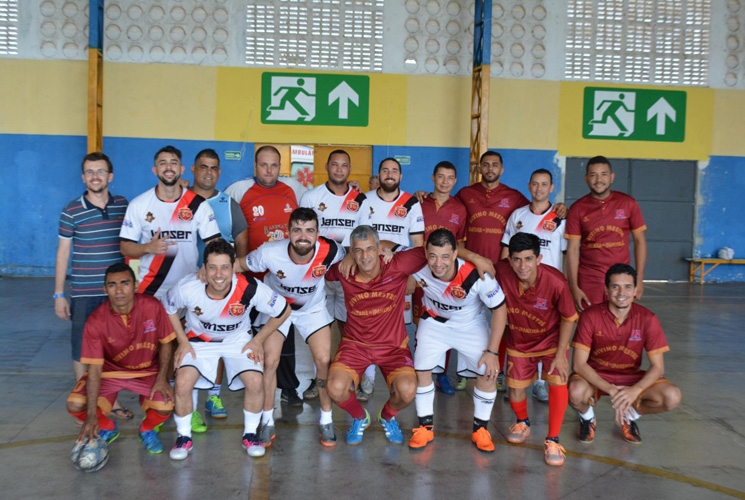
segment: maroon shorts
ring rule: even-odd
[[[641,370],[632,374],[621,374],[602,372],[597,372],[602,378],[613,385],[625,387],[632,386],[644,377],[646,371]],[[644,395],[651,388],[660,383],[669,382],[666,378],[660,377],[635,400],[633,404],[634,408],[638,410],[638,406]],[[589,402],[590,406],[595,406],[601,397],[609,394],[594,387],[594,394]],[[572,379],[583,379],[579,374],[574,373],[569,377]]]
[[[508,356],[507,361],[506,378],[507,386],[514,389],[521,389],[526,388],[532,384],[538,378],[537,367],[539,362],[543,362],[543,379],[552,385],[564,385],[558,373],[548,374],[547,372],[555,357],[555,353],[526,357]],[[569,353],[567,349],[566,357],[569,358]]]
[[[119,391],[127,390],[139,395],[139,402],[144,411],[151,408],[157,411],[171,411],[173,407],[173,402],[166,402],[160,392],[156,392],[152,400],[150,397],[150,392],[157,378],[157,373],[145,377],[131,378],[102,378],[97,405],[106,416],[110,413]],[[87,382],[88,374],[86,373],[78,382],[66,401],[87,404]]]
[[[389,388],[397,376],[406,375],[416,376],[412,356],[409,347],[392,347],[384,346],[372,347],[354,342],[342,340],[329,370],[341,370],[345,372],[353,379],[356,388],[358,385],[362,374],[369,365],[378,365],[385,379]]]

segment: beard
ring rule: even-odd
[[[380,189],[387,193],[392,193],[396,192],[399,188],[400,182],[395,183],[394,185],[390,187],[384,183],[382,181],[380,184]]]
[[[307,240],[298,240],[298,242],[296,243],[302,242],[300,241],[309,243],[309,246],[305,247],[299,247],[294,244],[291,243],[292,248],[294,252],[300,256],[305,256],[312,252],[314,249],[314,245],[310,244],[311,242]]]
[[[161,176],[158,176],[158,179],[166,186],[170,187],[176,185],[179,181],[180,180],[180,176],[176,175],[172,180],[169,180]]]

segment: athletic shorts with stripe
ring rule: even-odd
[[[245,387],[239,375],[250,370],[263,374],[263,367],[248,357],[249,352],[241,353],[242,348],[251,340],[252,336],[246,333],[225,338],[222,342],[191,342],[191,346],[196,354],[196,359],[189,353],[185,354],[179,369],[189,366],[193,367],[199,372],[200,376],[195,385],[195,389],[212,389],[215,385],[219,361],[222,357],[227,377],[228,387],[231,391],[238,391]]]
[[[411,352],[407,346],[372,346],[342,339],[333,361],[330,367],[330,371],[341,370],[347,373],[354,380],[354,386],[358,387],[361,376],[368,366],[377,365],[380,369],[389,388],[397,376],[408,375],[415,377],[414,367]]]
[[[514,389],[521,389],[529,387],[538,377],[537,369],[539,361],[543,363],[543,379],[551,385],[565,385],[557,372],[550,374],[547,372],[555,358],[556,352],[544,353],[537,353],[533,356],[528,355],[532,353],[524,353],[519,356],[516,355],[508,349],[507,366],[505,371],[507,386]],[[569,353],[568,349],[565,355],[569,360]]]
[[[631,374],[624,374],[597,372],[602,378],[613,385],[621,387],[628,387],[633,385],[643,378],[646,373],[643,369],[638,372]],[[668,382],[670,381],[664,377],[661,377],[653,383],[653,384],[640,394],[638,398],[633,402],[632,406],[637,410],[639,409],[639,404],[646,392],[657,384]],[[601,397],[609,394],[594,387],[594,395],[592,399],[589,403],[591,406],[595,406]],[[585,379],[576,373],[571,373],[570,379]]]
[[[332,324],[334,320],[329,313],[324,304],[321,304],[314,309],[309,311],[293,310],[290,316],[277,330],[286,338],[289,332],[290,327],[292,324],[307,344],[308,338],[323,328]],[[264,324],[268,321],[269,316],[262,313],[259,318],[260,324]]]
[[[446,352],[451,349],[458,350],[458,363],[457,372],[459,376],[472,378],[485,373],[485,365],[477,366],[479,361],[488,345],[490,335],[490,331],[485,315],[480,315],[480,319],[466,324],[461,323],[456,325],[449,322],[442,323],[432,318],[420,319],[416,335],[416,346],[414,357],[416,371],[432,371],[436,373],[443,373],[446,361]]]
[[[150,397],[151,390],[157,379],[156,373],[144,377],[130,378],[112,378],[102,377],[97,405],[104,415],[108,415],[111,411],[118,394],[123,389],[139,395],[139,403],[143,410],[152,409],[162,412],[173,411],[173,403],[164,401],[163,396],[160,392],[156,392],[151,400]],[[88,374],[86,373],[78,381],[68,397],[68,402],[87,404],[87,382]]]

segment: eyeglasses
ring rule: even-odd
[[[86,170],[83,172],[86,177],[91,177],[95,175],[98,176],[103,176],[108,175],[109,171],[104,169],[100,169],[98,170]]]

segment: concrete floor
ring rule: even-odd
[[[141,412],[132,393],[122,393],[122,402],[137,413],[136,421],[120,422],[122,435],[112,446],[109,463],[95,475],[75,471],[68,457],[78,429],[65,411],[65,400],[74,383],[69,358],[69,325],[54,317],[51,297],[52,279],[0,279],[0,314],[4,325],[0,337],[0,498],[234,498],[477,499],[483,498],[566,499],[683,499],[745,498],[745,337],[743,333],[745,284],[647,284],[643,303],[659,315],[672,350],[666,356],[666,376],[683,390],[682,407],[668,414],[643,417],[639,423],[644,442],[640,447],[626,444],[612,423],[612,413],[607,398],[599,404],[597,435],[594,444],[584,446],[575,440],[576,414],[568,409],[560,438],[568,453],[564,467],[552,469],[543,463],[542,442],[546,431],[547,405],[531,400],[529,406],[533,434],[527,444],[517,446],[506,443],[505,436],[515,417],[500,395],[489,426],[498,448],[494,454],[481,454],[470,443],[472,408],[471,390],[448,396],[438,393],[436,404],[436,440],[422,452],[388,444],[380,427],[374,422],[360,447],[349,447],[342,442],[350,418],[336,407],[333,415],[340,443],[335,449],[325,450],[317,440],[318,400],[293,410],[277,403],[277,440],[263,459],[248,458],[240,445],[242,429],[241,394],[224,391],[224,401],[231,414],[226,421],[209,421],[209,432],[195,436],[195,450],[188,460],[174,463],[167,455],[153,456],[146,454],[135,433]],[[311,373],[308,350],[298,341],[299,374],[303,390]],[[376,414],[386,398],[380,377],[373,397],[365,406]],[[168,420],[161,436],[167,451],[176,439],[173,422]],[[402,412],[399,419],[407,430],[417,423],[413,405]]]

